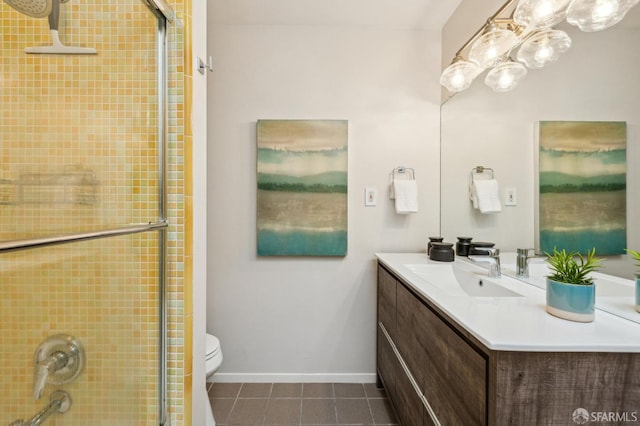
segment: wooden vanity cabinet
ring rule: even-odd
[[[619,413],[627,420],[640,420],[640,353],[499,351],[488,349],[473,336],[383,266],[378,266],[378,280],[377,373],[388,394],[403,426],[433,425],[501,425],[574,424],[571,415],[579,407],[594,411]]]
[[[395,351],[393,340],[396,336],[397,325],[396,318],[397,282],[395,278],[384,269],[378,268],[378,308],[377,345],[377,365],[379,376],[383,383],[387,393],[398,407],[405,407],[401,410],[397,410],[400,421],[406,425],[421,425],[424,417],[424,408],[419,396],[415,391],[407,373]]]
[[[486,419],[486,395],[487,357],[471,346],[418,297],[384,268],[379,266],[378,273],[379,282],[378,325],[378,369],[403,426],[434,424],[429,411],[443,424],[484,424]],[[389,308],[382,299],[387,300],[395,284],[395,319],[385,320],[394,326],[395,333],[386,338],[383,331],[386,327],[385,321],[380,316],[389,317]],[[403,413],[408,407],[407,402],[412,400],[423,409],[423,418],[419,419],[415,413],[407,416],[408,422],[403,421]],[[398,371],[392,378],[388,373],[389,367],[383,365],[393,363],[406,364],[406,372]],[[398,384],[403,380],[407,382],[401,388]],[[388,389],[390,380],[395,389]],[[407,384],[415,384],[411,389]],[[394,356],[397,360],[388,360]],[[407,395],[411,390],[414,395]],[[381,351],[380,346],[387,347]]]
[[[426,399],[437,418],[444,424],[483,424],[486,416],[487,357],[475,349],[461,337],[429,307],[422,302],[401,283],[398,287],[398,336],[407,335],[399,340],[399,351],[417,380]],[[401,321],[401,318],[409,318],[408,322]],[[405,348],[405,342],[412,342]],[[406,330],[405,334],[399,330]]]

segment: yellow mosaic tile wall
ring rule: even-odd
[[[0,323],[0,373],[4,378],[0,383],[0,424],[7,424],[17,419],[29,418],[45,406],[52,391],[60,387],[69,393],[73,402],[70,410],[53,423],[63,425],[157,425],[158,411],[158,310],[157,248],[156,232],[149,236],[144,234],[6,254],[0,258],[0,303],[3,319]],[[86,368],[74,382],[60,386],[46,385],[43,399],[36,401],[32,398],[33,356],[35,349],[45,338],[60,333],[70,334],[80,340],[86,352]]]
[[[96,1],[74,0],[61,5],[60,38],[65,45],[96,47],[98,55],[26,55],[23,48],[50,43],[47,19],[33,19],[11,9],[6,3],[0,3],[0,240],[5,240],[153,220],[157,219],[156,82],[155,48],[157,22],[141,0]],[[31,416],[42,407],[54,386],[48,385],[44,400],[32,401],[33,354],[40,341],[51,334],[65,332],[76,335],[87,348],[87,368],[74,384],[64,385],[74,400],[71,410],[52,424],[77,425],[157,425],[158,311],[157,234],[149,233],[0,255],[0,376],[0,424]],[[178,18],[169,28],[169,146],[168,195],[169,243],[167,268],[168,324],[168,413],[172,425],[190,425],[190,394],[185,395],[185,384],[190,376],[189,332],[185,335],[184,295],[192,286],[185,283],[185,216],[184,142],[184,104],[191,96],[185,89],[185,6],[181,0],[172,3]]]
[[[183,106],[184,123],[182,133],[184,137],[182,155],[184,161],[182,165],[182,175],[184,179],[184,222],[184,266],[183,279],[184,285],[183,298],[184,302],[183,311],[184,331],[185,336],[183,357],[184,391],[184,425],[192,425],[192,383],[193,313],[193,223],[192,219],[193,211],[193,133],[191,125],[192,117],[191,113],[193,105],[192,89],[193,67],[192,43],[191,39],[192,33],[192,2],[188,0],[184,2],[184,37],[182,57],[184,80],[184,102],[177,104]]]
[[[187,106],[191,104],[192,97],[189,82],[191,76],[189,56],[191,51],[190,34],[191,8],[192,0],[174,0],[169,2],[176,13],[176,21],[168,26],[169,48],[169,91],[168,208],[167,216],[171,225],[168,237],[167,279],[168,319],[168,412],[172,426],[191,426],[191,370],[192,358],[191,347],[192,335],[190,302],[192,290],[190,251],[192,243],[190,226],[192,213],[189,194],[190,154],[190,134],[189,125],[191,117]]]

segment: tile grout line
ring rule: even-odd
[[[335,383],[332,383],[331,386],[333,393],[334,398],[333,401],[335,418],[336,426],[338,423],[338,415],[336,395],[335,388]]]
[[[271,403],[271,398],[274,384],[272,382],[269,387],[269,389],[267,401],[264,411],[263,416],[262,423],[264,426],[267,422],[267,417]]]
[[[298,419],[298,425],[302,425],[303,404],[304,399],[303,396],[304,389],[304,385],[303,383],[301,387],[300,398],[300,411]]]
[[[373,415],[372,408],[371,410],[371,405],[369,401],[369,397],[367,396],[366,398],[367,404],[369,411],[370,417],[371,415],[371,420],[373,425],[376,425],[376,420]],[[366,394],[366,388],[365,390],[365,396]]]
[[[226,417],[223,422],[224,425],[227,425],[232,413],[233,413],[235,407],[241,390],[244,385],[245,384],[241,383],[237,391],[230,409]]]

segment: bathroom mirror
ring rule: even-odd
[[[640,7],[634,7],[620,24],[607,30],[594,33],[584,33],[566,24],[557,28],[566,30],[573,42],[571,47],[557,62],[537,70],[528,70],[528,75],[512,92],[495,93],[483,83],[484,74],[480,75],[466,91],[458,93],[441,106],[441,234],[446,241],[455,242],[458,236],[472,237],[476,241],[492,241],[504,252],[515,252],[516,248],[535,247],[535,226],[534,177],[537,172],[534,162],[534,151],[536,146],[535,123],[539,121],[625,121],[627,125],[627,247],[640,250],[640,124],[640,84],[637,79],[637,70],[640,65],[640,53],[637,48],[640,37]],[[477,166],[491,167],[500,186],[502,210],[499,214],[483,214],[473,209],[469,197],[470,171]],[[632,279],[635,268],[625,255],[606,258],[602,272]],[[514,195],[515,206],[506,206],[504,198],[508,188]],[[632,318],[637,320],[640,315],[632,311]]]

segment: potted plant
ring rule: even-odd
[[[639,269],[636,272],[636,280],[635,301],[635,307],[638,312],[640,312],[640,252],[629,249],[625,250],[631,255],[637,263],[636,265]]]
[[[552,315],[568,320],[580,322],[590,322],[594,320],[595,314],[595,285],[593,279],[588,275],[600,267],[600,259],[595,257],[595,248],[587,252],[586,256],[574,251],[568,252],[564,249],[560,252],[554,247],[553,255],[546,252],[551,272],[547,277],[546,299],[547,299],[546,311]]]

